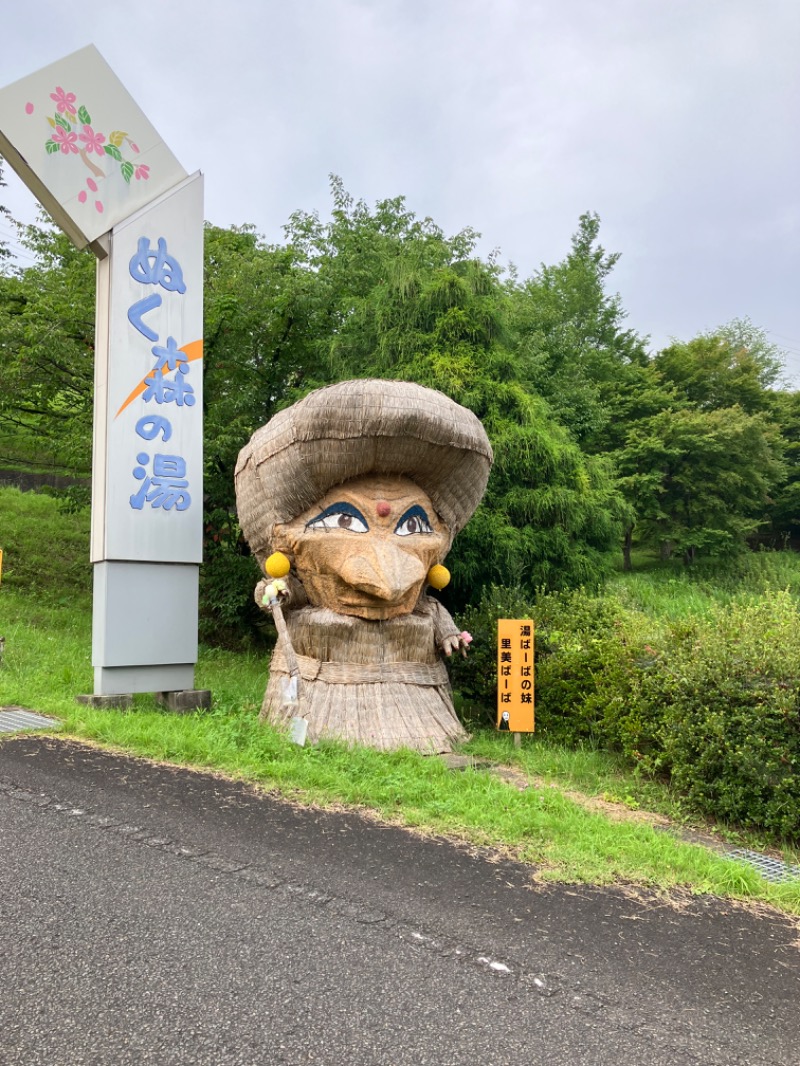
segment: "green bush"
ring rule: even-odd
[[[204,560],[200,575],[200,609],[199,628],[201,637],[210,644],[248,644],[258,640],[266,625],[265,615],[255,605],[253,593],[260,575],[257,563],[247,550],[238,524],[226,511],[218,510],[206,516],[204,543]]]
[[[604,747],[625,749],[616,732],[616,717],[622,718],[632,686],[631,678],[639,669],[643,651],[634,636],[637,630],[635,613],[626,609],[616,597],[588,594],[582,590],[538,595],[531,604],[518,589],[493,586],[485,590],[477,606],[465,610],[459,621],[475,638],[467,661],[454,663],[453,675],[456,688],[469,703],[471,721],[495,722],[496,664],[496,619],[533,617],[535,628],[536,731],[566,744],[588,741]]]
[[[650,703],[658,701],[663,709],[662,743],[663,767],[670,772],[674,783],[696,807],[725,820],[765,829],[775,837],[798,839],[800,832],[800,646],[797,639],[798,606],[788,592],[777,592],[751,602],[713,611],[696,632],[694,642],[683,655],[675,654],[642,689],[641,698]]]
[[[621,747],[612,725],[611,711],[625,705],[630,689],[630,674],[635,668],[636,654],[632,652],[628,632],[634,628],[619,600],[612,596],[592,595],[577,591],[539,597],[534,613],[536,628],[536,698],[537,728],[549,737],[567,743],[588,742],[609,748]]]
[[[592,596],[581,592],[542,595],[529,605],[517,590],[494,587],[486,591],[478,606],[465,611],[460,621],[476,637],[468,661],[454,665],[454,683],[466,702],[469,725],[495,723],[496,623],[498,617],[533,617],[536,628],[536,730],[568,745],[584,741],[622,754],[645,772],[669,776],[695,809],[728,822],[763,829],[775,838],[800,840],[800,650],[797,603],[791,593],[774,591],[720,603],[706,602],[704,614],[687,614],[665,624],[627,603],[623,595]]]

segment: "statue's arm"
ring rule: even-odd
[[[438,600],[424,594],[418,603],[417,610],[428,615],[432,618],[434,629],[434,637],[437,648],[443,652],[448,657],[460,649],[465,656],[469,641],[464,640],[464,634],[460,633],[452,617],[443,605]]]

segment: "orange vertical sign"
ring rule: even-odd
[[[497,657],[497,728],[504,731],[517,732],[532,732],[534,728],[534,625],[532,620],[517,620],[499,619],[498,624]]]

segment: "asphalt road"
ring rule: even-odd
[[[0,744],[0,1062],[5,1066],[297,1064],[410,1064],[704,1066],[796,1066],[800,1058],[800,952],[797,928],[779,915],[747,911],[710,899],[670,902],[588,887],[535,887],[526,867],[372,822],[355,814],[301,809],[213,776],[135,761],[50,738],[14,737]]]

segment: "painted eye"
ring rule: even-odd
[[[418,505],[414,505],[413,507],[409,508],[399,520],[394,532],[400,536],[406,536],[418,534],[431,534],[434,532],[427,515],[423,508]]]
[[[329,506],[317,516],[306,524],[306,529],[317,530],[329,530],[342,529],[357,533],[363,533],[368,532],[368,526],[364,517],[358,509],[351,504],[344,502],[338,502]]]

